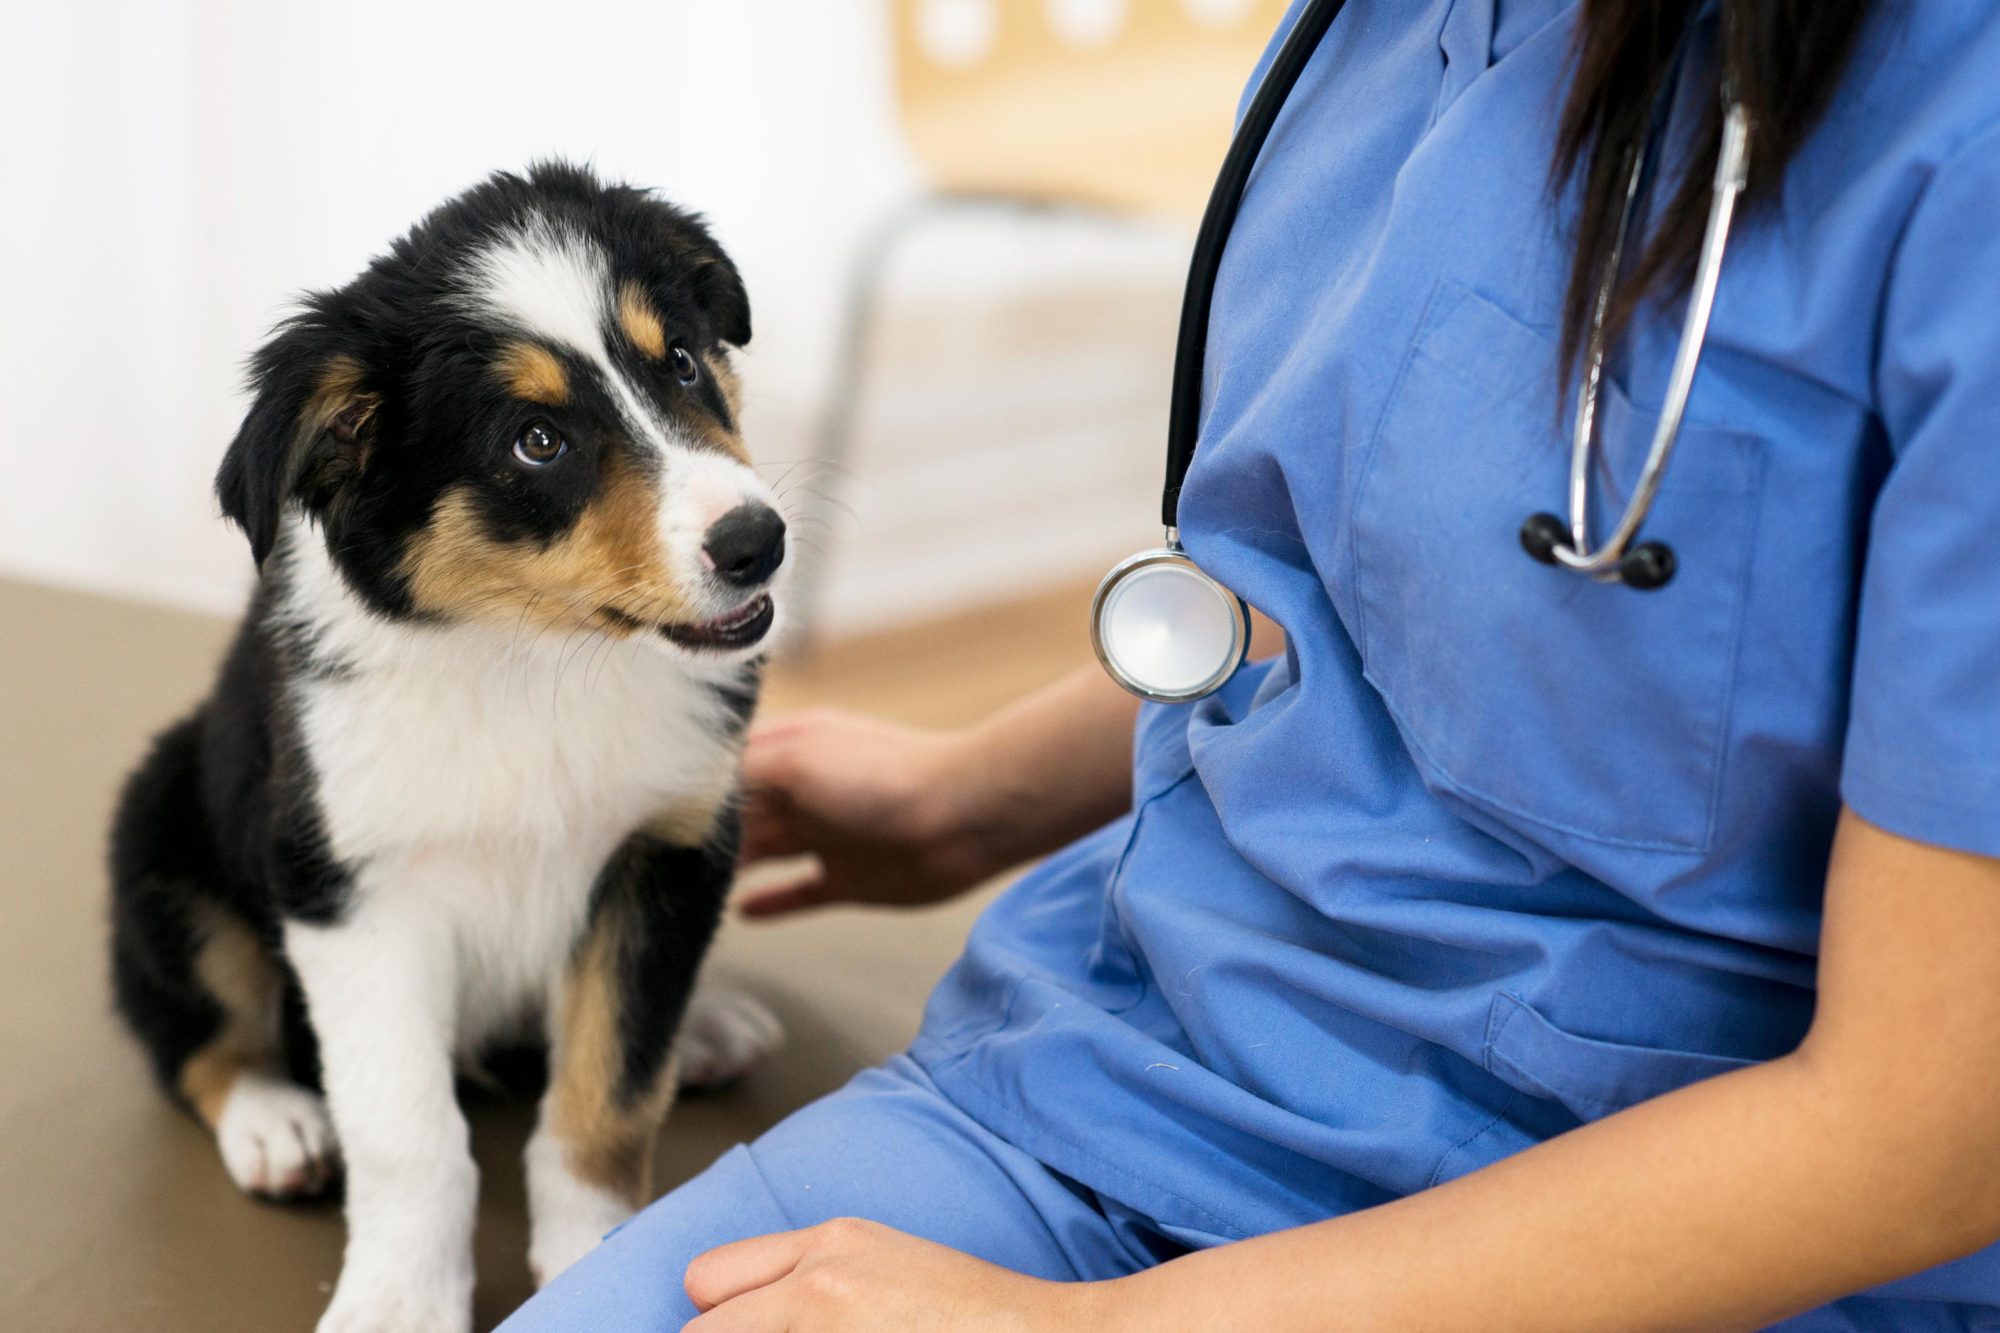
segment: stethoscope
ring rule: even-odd
[[[1276,117],[1345,0],[1312,0],[1281,47],[1232,140],[1198,229],[1180,319],[1171,394],[1163,510],[1164,544],[1126,558],[1107,572],[1092,600],[1091,635],[1097,658],[1119,685],[1144,698],[1169,704],[1197,700],[1219,689],[1247,659],[1251,623],[1244,600],[1202,571],[1181,547],[1177,517],[1179,495],[1194,454],[1199,422],[1200,388],[1212,295],[1223,251],[1252,168]],[[1702,354],[1735,204],[1748,179],[1749,118],[1743,106],[1725,96],[1726,110],[1710,209],[1661,414],[1634,490],[1609,538],[1594,548],[1589,534],[1590,474],[1599,395],[1606,357],[1605,320],[1620,269],[1648,154],[1643,141],[1632,148],[1617,238],[1596,294],[1571,446],[1567,522],[1553,513],[1535,513],[1523,524],[1518,537],[1529,555],[1541,563],[1639,590],[1659,589],[1673,578],[1678,564],[1672,548],[1659,540],[1636,543],[1672,454]]]

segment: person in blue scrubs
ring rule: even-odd
[[[1224,256],[1210,328],[1200,445],[1179,512],[1189,553],[1284,629],[1284,647],[1197,705],[1133,710],[1107,682],[1075,678],[966,733],[933,736],[825,714],[765,725],[751,744],[750,855],[816,850],[825,870],[749,904],[762,914],[836,900],[930,901],[1067,841],[987,910],[932,999],[912,1049],[728,1155],[631,1222],[527,1305],[506,1329],[1139,1328],[2000,1330],[2000,1080],[2000,15],[1990,3],[1884,0],[1867,8],[1830,99],[1733,236],[1686,425],[1646,531],[1674,544],[1680,573],[1657,592],[1597,583],[1529,561],[1516,542],[1522,518],[1564,502],[1570,421],[1560,353],[1578,186],[1550,169],[1582,20],[1567,0],[1353,0],[1318,48],[1265,146]],[[1636,307],[1610,358],[1600,407],[1603,504],[1622,506],[1662,401],[1681,314],[1670,285]],[[1690,44],[1659,129],[1669,178],[1641,202],[1644,221],[1711,132],[1720,5],[1692,5]]]

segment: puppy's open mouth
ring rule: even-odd
[[[759,642],[771,628],[775,614],[774,604],[769,594],[760,594],[740,607],[717,618],[691,624],[663,624],[658,630],[663,636],[682,646],[692,648],[739,649]]]
[[[657,629],[662,636],[681,646],[694,649],[740,649],[757,643],[769,632],[775,617],[774,603],[768,594],[761,594],[722,616],[689,624],[662,624]]]
[[[631,631],[655,631],[668,640],[691,649],[733,650],[754,645],[766,635],[774,622],[776,608],[769,594],[760,594],[739,607],[721,616],[700,622],[661,624],[639,619],[608,605],[600,610],[605,617]]]

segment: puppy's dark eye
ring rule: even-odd
[[[677,344],[669,349],[668,362],[679,383],[690,388],[700,379],[700,367],[698,361],[684,346]]]
[[[513,447],[515,458],[532,467],[542,467],[554,462],[568,450],[568,443],[551,422],[539,419],[530,422],[523,428]]]

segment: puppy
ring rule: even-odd
[[[744,450],[730,351],[750,338],[748,296],[735,268],[698,219],[638,189],[600,184],[587,170],[546,165],[493,178],[437,209],[343,289],[312,294],[252,361],[254,402],[216,478],[222,512],[244,530],[261,574],[249,610],[207,702],[161,736],[126,788],[113,831],[113,974],[118,1005],[164,1084],[214,1131],[228,1173],[248,1192],[282,1197],[319,1191],[343,1161],[349,1243],[323,1331],[462,1330],[470,1326],[475,1172],[453,1075],[495,1044],[546,1041],[550,1076],[526,1159],[533,1270],[546,1281],[647,1200],[650,1146],[675,1088],[675,1041],[733,869],[739,753],[776,607],[787,527]],[[776,1039],[770,1016],[740,999],[701,1010],[689,1035],[708,1076],[727,1075]]]

